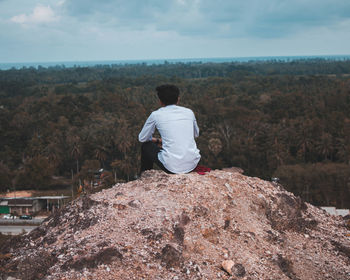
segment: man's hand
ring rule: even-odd
[[[160,148],[162,145],[162,139],[160,138],[156,138],[152,137],[152,142],[153,142],[159,146]]]

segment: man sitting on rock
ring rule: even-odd
[[[160,102],[161,108],[151,113],[144,125],[139,135],[139,141],[142,142],[141,155],[141,173],[146,170],[153,169],[153,163],[155,163],[164,171],[168,173],[188,173],[195,169],[201,157],[194,138],[199,136],[199,130],[194,113],[190,109],[176,105],[178,104],[180,91],[175,85],[163,85],[156,88],[157,93]],[[156,127],[161,137],[160,139],[154,138],[153,135]]]

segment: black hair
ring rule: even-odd
[[[174,85],[165,84],[165,85],[158,86],[156,89],[157,93],[158,96],[161,102],[165,105],[169,105],[176,104],[178,101],[180,91],[178,87]]]

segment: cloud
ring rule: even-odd
[[[56,4],[57,6],[61,6],[64,5],[64,4],[66,0],[59,0]]]
[[[350,36],[350,0],[165,0],[31,0],[0,0],[0,40],[2,44],[0,55],[0,61],[61,60],[121,59],[195,57],[251,56],[274,55],[323,54],[349,54]]]
[[[165,14],[163,13],[169,14],[169,7],[172,1],[156,0],[145,0],[141,2],[133,0],[128,1],[122,0],[104,0],[100,1],[88,0],[66,0],[63,6],[67,15],[79,19],[80,21],[91,22],[102,24],[108,24],[116,28],[138,29],[142,29],[144,26],[157,23],[155,20],[155,16],[160,13]]]
[[[63,5],[67,14],[82,21],[95,23],[117,28],[133,30],[147,29],[151,26],[160,31],[173,31],[186,36],[205,36],[230,38],[235,37],[259,37],[266,38],[287,36],[300,30],[314,26],[323,26],[335,24],[350,18],[350,1],[346,0],[248,0],[241,1],[223,0],[144,0],[141,5],[139,0],[66,0]]]
[[[214,1],[204,0],[201,6],[201,12],[207,16],[208,20],[218,25],[225,23],[231,26],[231,30],[241,30],[244,35],[252,37],[283,37],[297,32],[301,29],[306,29],[315,26],[328,26],[350,18],[350,1],[344,0],[296,0],[290,1],[284,0],[257,0],[235,1],[228,1],[220,0]]]
[[[30,14],[22,14],[14,16],[11,19],[12,22],[23,24],[28,24],[35,23],[33,24],[46,23],[53,22],[58,20],[58,18],[50,6],[37,5]]]

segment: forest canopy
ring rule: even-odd
[[[350,60],[337,61],[320,59],[309,60],[217,63],[167,63],[155,65],[98,65],[94,67],[79,67],[67,68],[63,66],[13,69],[0,72],[0,191],[11,189],[44,189],[50,185],[53,176],[71,177],[73,172],[74,180],[85,179],[91,169],[105,168],[117,177],[127,180],[134,179],[138,172],[140,145],[137,140],[137,136],[150,112],[158,107],[155,87],[164,83],[176,84],[181,89],[181,105],[191,108],[195,112],[200,129],[200,136],[197,141],[202,157],[201,164],[214,168],[237,166],[242,168],[247,175],[260,177],[269,180],[273,177],[278,177],[287,189],[316,205],[333,205],[341,208],[350,206]]]

